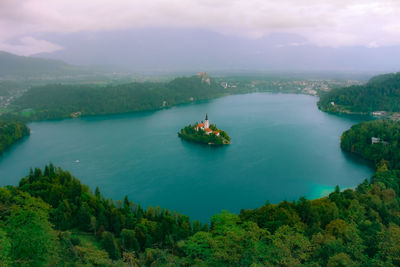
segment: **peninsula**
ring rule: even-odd
[[[215,124],[210,124],[208,119],[208,115],[206,114],[205,120],[200,123],[196,123],[193,125],[189,125],[183,128],[178,134],[178,136],[185,140],[194,142],[207,144],[212,145],[223,145],[230,144],[230,138],[226,132],[221,130],[217,128]]]

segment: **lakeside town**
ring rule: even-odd
[[[316,96],[321,93],[328,92],[335,88],[346,87],[354,85],[360,85],[364,83],[362,81],[349,79],[348,80],[318,79],[272,79],[256,78],[230,77],[226,79],[222,78],[217,78],[221,86],[226,89],[232,91],[261,92],[272,92],[289,93],[304,94]]]

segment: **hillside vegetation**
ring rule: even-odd
[[[72,112],[81,115],[113,114],[120,113],[163,108],[177,104],[212,98],[223,95],[225,93],[223,88],[212,80],[208,83],[202,77],[194,76],[192,77],[177,78],[168,83],[153,83],[149,82],[102,86],[86,85],[63,85],[59,84],[36,87],[31,89],[13,103],[16,110],[20,111],[28,109],[32,111],[30,117],[33,120],[39,120],[71,117]]]
[[[373,121],[363,122],[353,126],[348,131],[344,132],[341,138],[341,146],[343,150],[358,154],[360,156],[377,164],[385,163],[390,169],[400,169],[400,123],[394,123],[388,120],[377,120]],[[372,144],[372,138],[378,138],[377,142]]]
[[[126,196],[122,202],[105,199],[97,188],[94,193],[68,172],[55,167],[51,164],[43,170],[37,169],[31,170],[30,174],[21,180],[18,186],[0,188],[0,266],[72,266],[86,264],[90,266],[110,266],[113,261],[117,262],[120,258],[133,259],[148,249],[159,251],[176,248],[178,241],[183,240],[201,230],[207,230],[207,226],[197,222],[191,223],[188,217],[158,207],[145,209],[129,201]]]
[[[344,88],[334,89],[320,98],[318,105],[321,110],[330,112],[361,113],[369,113],[375,111],[400,112],[400,73],[393,73],[377,76],[372,78],[364,85],[357,85]]]
[[[3,151],[10,147],[10,146],[30,133],[29,128],[24,124],[20,122],[12,121],[0,121],[0,155],[1,155]]]

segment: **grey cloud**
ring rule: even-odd
[[[400,44],[400,1],[392,0],[329,0],[325,1],[315,0],[281,0],[277,1],[265,0],[131,0],[99,0],[93,1],[71,0],[0,0],[0,47],[10,47],[10,40],[46,33],[70,33],[86,31],[116,30],[155,27],[201,28],[232,35],[240,35],[255,38],[277,32],[299,34],[307,38],[309,42],[319,46],[330,46],[334,47],[347,46],[387,46]],[[50,44],[48,48],[55,49]]]
[[[36,39],[36,38],[29,36],[25,37],[23,37],[19,39],[18,38],[18,42],[11,44],[1,44],[0,42],[0,51],[7,51],[14,54],[23,55],[28,56],[26,55],[31,55],[43,52],[43,51],[48,52],[52,52],[63,49],[63,47],[45,40]]]

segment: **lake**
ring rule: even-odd
[[[50,162],[69,171],[93,190],[97,185],[106,197],[122,200],[125,195],[132,201],[145,207],[158,205],[188,215],[192,218],[207,222],[210,216],[223,210],[238,212],[242,209],[256,208],[268,201],[275,203],[284,200],[294,200],[300,197],[317,198],[326,195],[337,185],[343,188],[354,187],[371,175],[373,170],[364,162],[344,154],[340,148],[340,134],[361,119],[337,116],[324,113],[318,110],[316,104],[319,98],[303,95],[255,93],[243,95],[234,95],[194,104],[183,105],[159,111],[30,123],[31,136],[15,145],[0,158],[0,185],[17,184],[20,179],[28,174],[30,167],[43,167]],[[177,132],[186,125],[203,120],[207,112],[211,123],[228,132],[232,139],[232,145],[217,147],[185,142],[177,137]]]

